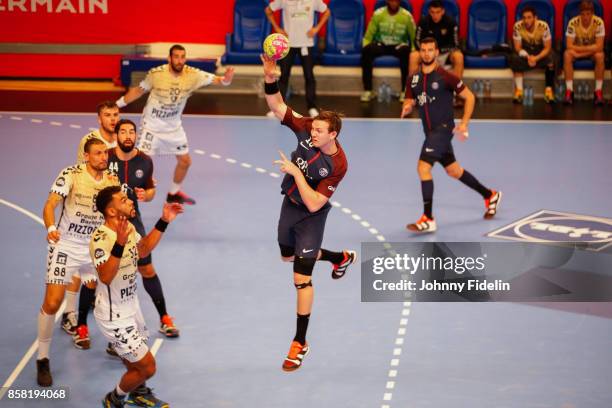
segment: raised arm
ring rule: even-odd
[[[129,221],[125,217],[121,217],[117,224],[116,239],[111,251],[106,260],[95,267],[102,283],[109,285],[115,277],[118,271],[123,253],[123,249],[133,228],[134,228]],[[92,243],[96,241],[97,236],[92,236]],[[94,263],[95,261],[95,250],[93,250],[94,256]]]
[[[162,235],[165,231],[167,225],[175,219],[177,215],[183,212],[183,208],[181,204],[175,203],[165,203],[163,209],[162,216],[153,229],[146,235],[148,236],[142,238],[137,245],[138,246],[139,256],[141,258],[147,257],[157,245],[161,239]]]
[[[264,81],[266,89],[265,94],[265,98],[269,108],[275,115],[278,119],[282,121],[287,110],[287,106],[284,101],[277,84],[276,71],[276,62],[265,55],[261,55],[264,72]]]

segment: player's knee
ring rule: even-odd
[[[294,260],[294,247],[286,245],[280,244],[279,242],[279,247],[281,255],[281,260],[284,262],[293,262]]]
[[[464,60],[463,54],[459,51],[454,51],[451,55],[451,62],[454,64],[463,64]]]
[[[144,376],[148,379],[154,376],[156,372],[156,363],[155,359],[152,358],[150,362],[145,366],[143,373]]]
[[[140,265],[138,266],[138,270],[143,278],[152,278],[157,275],[156,274],[155,269],[154,269],[152,264],[148,264],[144,265]]]
[[[308,258],[297,256],[294,261],[294,270],[295,274],[299,275],[304,276],[304,280],[310,280],[314,266],[316,262],[316,258]],[[295,283],[297,283],[299,276],[294,278]]]
[[[180,155],[176,156],[177,158],[178,164],[185,167],[189,167],[190,166],[192,162],[191,158],[189,154],[183,154],[185,155]]]
[[[41,309],[46,313],[44,314],[53,315],[59,310],[62,302],[62,299],[58,297],[46,297],[43,304]]]
[[[564,53],[564,60],[569,62],[573,61],[574,57],[574,53],[573,50],[565,50]]]
[[[603,63],[604,59],[604,53],[602,52],[596,52],[594,55],[594,60],[599,63]]]
[[[462,176],[463,170],[462,168],[457,166],[452,166],[454,167],[447,168],[445,169],[447,174],[451,177],[457,179],[458,179]]]
[[[294,256],[287,257],[281,256],[281,260],[284,262],[294,262]]]

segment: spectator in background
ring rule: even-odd
[[[315,43],[314,38],[330,17],[330,12],[323,0],[273,0],[265,10],[266,15],[275,31],[289,37],[290,50],[287,56],[279,62],[281,69],[281,76],[279,82],[280,93],[286,99],[291,70],[296,55],[300,54],[305,82],[307,108],[309,116],[314,117],[318,115],[316,99],[316,83],[313,70],[314,66],[314,59],[313,54]],[[274,18],[274,12],[282,9],[283,29],[279,26]],[[318,24],[314,26],[314,12],[321,13]],[[268,117],[274,117],[273,112],[269,112]]]
[[[361,102],[368,102],[374,98],[372,79],[373,63],[376,58],[385,55],[394,55],[400,60],[401,84],[400,100],[403,100],[407,74],[410,51],[414,49],[415,29],[414,19],[409,11],[400,7],[400,0],[386,0],[386,6],[375,10],[364,35],[361,61],[362,69],[362,79],[364,90],[361,96]]]
[[[528,6],[522,10],[521,19],[514,24],[513,31],[513,39],[514,51],[510,57],[510,66],[513,72],[515,86],[515,90],[513,100],[514,103],[522,103],[523,97],[523,73],[529,70],[539,68],[545,69],[545,87],[544,98],[546,103],[554,103],[554,76],[555,72],[554,59],[552,49],[552,38],[549,26],[545,21],[538,19],[534,7]]]
[[[593,60],[595,64],[595,84],[594,101],[595,105],[603,105],[604,101],[602,92],[604,72],[605,68],[604,61],[604,45],[605,29],[603,20],[599,17],[594,15],[594,6],[591,1],[583,0],[579,5],[580,14],[569,21],[566,32],[566,49],[564,53],[563,64],[564,73],[566,84],[566,90],[564,103],[570,105],[574,103],[573,80],[574,72],[573,65],[576,60],[587,59]]]
[[[416,30],[416,50],[410,54],[410,73],[413,74],[418,70],[418,67],[421,62],[419,51],[420,43],[421,39],[431,37],[435,39],[439,48],[438,64],[443,67],[449,65],[453,66],[451,71],[458,77],[462,78],[464,67],[464,60],[463,55],[460,49],[459,38],[459,28],[454,18],[445,14],[445,10],[441,1],[434,0],[429,3],[428,15],[421,19]]]

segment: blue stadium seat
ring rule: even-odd
[[[565,33],[570,19],[580,14],[579,13],[579,7],[581,0],[568,0],[564,7],[563,14],[563,27],[561,51],[561,63],[563,63],[563,54],[566,48]],[[581,60],[574,63],[574,68],[580,70],[590,70],[594,69],[594,63],[590,60]],[[603,19],[603,8],[601,2],[598,0],[593,0],[595,14]]]
[[[536,12],[537,18],[544,21],[548,24],[551,31],[553,46],[554,48],[555,40],[555,9],[553,4],[551,0],[520,0],[516,7],[515,14],[515,22],[522,18],[521,14],[523,9],[528,6],[530,6],[534,8]]]
[[[441,0],[445,11],[445,14],[450,16],[454,18],[458,26],[460,25],[460,11],[459,6],[455,0]],[[428,14],[429,4],[433,0],[425,0],[421,10],[421,16],[423,17]]]
[[[263,41],[270,32],[270,25],[265,14],[265,9],[268,5],[268,1],[264,0],[236,0],[234,8],[234,14],[233,33],[226,34],[226,52],[222,58],[222,64],[259,64]]]
[[[361,0],[330,0],[328,6],[331,12],[331,16],[327,23],[326,40],[326,48],[322,55],[321,61],[324,65],[345,66],[356,66],[360,65],[362,42],[364,32],[365,16],[365,9]]]
[[[474,0],[469,7],[468,16],[468,28],[467,49],[466,54],[471,51],[478,51],[490,48],[494,45],[505,43],[506,35],[506,24],[507,17],[506,6],[502,0]],[[503,68],[507,66],[506,60],[506,56],[492,56],[484,57],[465,55],[465,66],[469,68]]]
[[[412,6],[409,0],[401,0],[400,3],[400,7],[402,7],[406,9],[412,14],[413,11]],[[378,9],[378,8],[386,6],[386,0],[377,0],[374,6],[374,10]]]

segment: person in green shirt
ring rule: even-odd
[[[409,56],[414,47],[414,43],[416,27],[413,17],[409,11],[400,7],[400,0],[386,0],[386,6],[375,10],[364,35],[361,61],[362,71],[362,78],[364,90],[361,96],[361,102],[367,102],[373,99],[372,82],[373,62],[378,56],[389,55],[396,56],[400,62],[402,92],[400,98],[403,96],[407,77]]]

